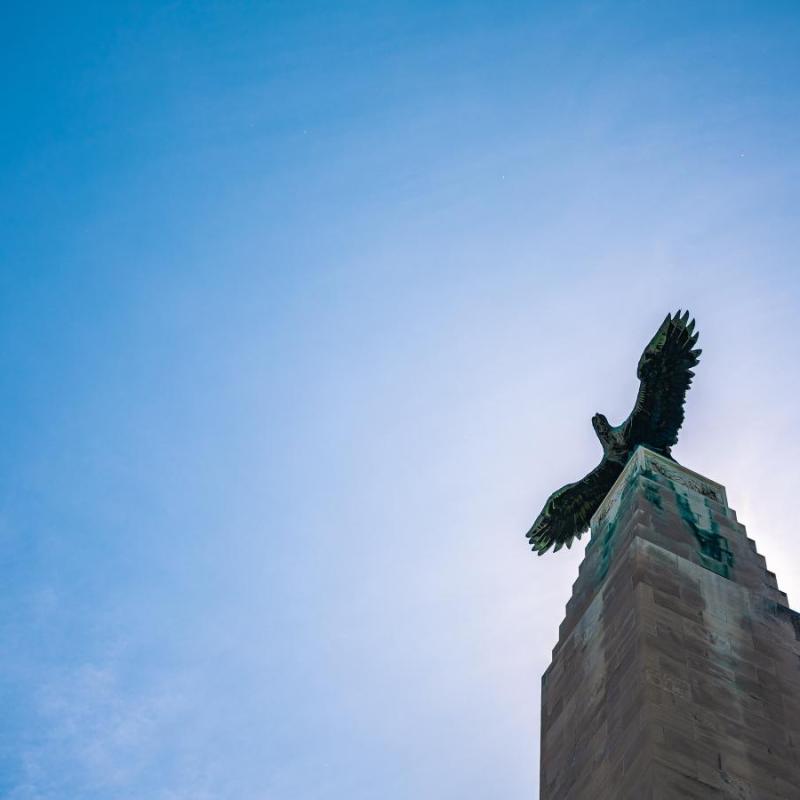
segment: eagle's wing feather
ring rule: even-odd
[[[559,550],[564,545],[570,547],[574,538],[581,535],[587,528],[592,516],[622,471],[623,465],[604,459],[599,465],[581,480],[567,485],[554,492],[547,501],[544,508],[527,534],[533,550],[540,556],[554,545],[554,552]]]
[[[694,375],[692,368],[698,363],[701,350],[693,349],[699,336],[694,331],[695,320],[689,321],[689,311],[682,315],[679,310],[674,316],[668,315],[644,351],[638,364],[637,375],[641,381],[634,409],[624,424],[626,440],[635,445],[641,444],[669,453],[669,448],[676,444],[679,430],[684,420],[684,407],[685,396]]]

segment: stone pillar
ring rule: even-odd
[[[800,615],[789,609],[787,598],[727,503],[724,487],[640,447],[594,516],[589,541],[549,666],[542,679],[541,771],[540,800],[798,800],[800,796]]]

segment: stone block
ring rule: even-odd
[[[542,680],[541,800],[672,800],[692,798],[728,800],[800,800],[800,616],[789,609],[775,578],[727,503],[723,487],[652,453],[639,451],[593,518],[592,532],[553,652],[553,661]]]

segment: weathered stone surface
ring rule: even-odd
[[[593,518],[591,538],[563,621],[551,664],[542,679],[541,800],[677,800],[687,798],[730,800],[795,800],[800,799],[800,616],[789,609],[786,596],[727,503],[725,488],[649,451],[639,449]]]

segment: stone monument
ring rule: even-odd
[[[540,800],[794,800],[800,799],[800,615],[790,610],[786,597],[727,502],[724,487],[644,447],[638,447],[591,518],[591,535],[549,666],[542,679]]]

